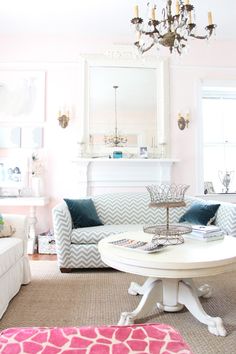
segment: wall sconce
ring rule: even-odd
[[[182,116],[180,112],[178,115],[178,121],[177,121],[179,129],[182,130],[184,130],[186,127],[187,129],[190,121],[189,113],[186,114],[186,119],[183,115]]]
[[[66,128],[68,125],[70,119],[69,114],[69,110],[67,113],[63,113],[62,115],[61,111],[59,111],[58,116],[59,125],[63,128]]]

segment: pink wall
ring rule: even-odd
[[[78,43],[74,37],[65,38],[47,37],[30,37],[0,38],[1,45],[0,58],[0,69],[3,70],[7,67],[13,70],[21,68],[28,70],[46,70],[46,118],[44,126],[44,148],[42,152],[44,157],[46,190],[51,199],[50,205],[44,209],[39,209],[38,220],[38,233],[47,230],[51,225],[51,208],[64,197],[78,197],[78,180],[73,171],[73,165],[72,161],[77,152],[77,142],[82,130],[84,100],[83,91],[83,79],[81,67],[82,63],[78,60],[80,53],[103,52],[107,49],[107,43],[101,41],[90,46],[91,43]],[[173,181],[177,183],[186,183],[191,185],[190,194],[198,193],[198,176],[201,171],[198,164],[200,153],[198,142],[198,136],[200,131],[201,113],[199,105],[199,91],[201,80],[236,80],[236,50],[233,50],[235,43],[213,41],[209,46],[201,41],[193,43],[188,55],[181,57],[171,57],[170,62],[170,115],[171,157],[177,158],[181,161],[175,164],[174,169]],[[72,112],[72,119],[66,129],[59,127],[57,119],[58,109],[65,104],[69,105]],[[177,115],[179,111],[190,110],[190,127],[181,132],[177,126]],[[24,213],[28,210],[23,208],[10,208],[10,212]],[[14,151],[0,150],[0,156],[14,153]],[[28,157],[32,152],[28,150],[20,152]],[[1,212],[9,211],[9,208],[1,208]]]
[[[180,158],[181,162],[175,165],[173,179],[177,183],[185,183],[190,185],[189,193],[195,195],[204,192],[200,189],[199,183],[202,177],[200,140],[201,138],[201,111],[200,92],[201,86],[204,80],[214,82],[236,81],[236,51],[234,42],[221,42],[213,41],[209,43],[203,43],[200,41],[194,43],[189,51],[189,54],[180,58],[175,58],[170,61],[170,96],[171,110],[170,115],[171,125],[171,150],[172,156]],[[178,111],[184,112],[190,110],[190,120],[189,128],[182,131],[177,128],[177,121]]]

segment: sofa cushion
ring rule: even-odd
[[[94,327],[90,326],[84,327],[39,327],[11,328],[3,330],[0,334],[0,349],[2,353],[19,353],[78,353],[97,354],[120,353],[124,354],[139,353],[178,353],[191,354],[192,352],[190,348],[179,333],[172,327],[166,324],[156,324],[138,324],[123,326],[100,326]]]
[[[208,225],[212,223],[215,219],[216,217],[216,213],[220,205],[220,204],[200,203],[196,202],[183,214],[179,221],[180,222],[187,222],[193,224]]]
[[[102,223],[99,218],[96,211],[93,201],[90,199],[64,199],[67,205],[71,215],[73,228],[79,228],[97,226],[102,225]]]
[[[71,242],[74,244],[96,244],[101,240],[104,238],[114,234],[131,231],[140,231],[143,229],[143,225],[138,224],[131,225],[133,224],[123,224],[121,225],[104,225],[91,228],[92,227],[85,228],[81,228],[73,229],[71,235]]]
[[[70,253],[69,257],[67,261],[66,268],[106,268],[109,266],[103,262],[101,258],[101,255],[98,249],[98,245],[96,244],[71,244],[70,247]]]
[[[0,241],[0,276],[1,276],[9,270],[23,255],[23,244],[22,240],[14,237],[9,237],[11,238],[1,238]]]

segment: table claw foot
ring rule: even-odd
[[[188,283],[180,282],[179,285],[179,302],[185,305],[187,309],[191,312],[192,315],[202,323],[206,324],[208,327],[209,332],[215,335],[220,336],[226,336],[226,331],[223,325],[222,319],[218,317],[212,317],[207,314],[204,310],[199,300],[199,293],[197,289],[193,286],[192,286]]]
[[[226,336],[227,333],[223,325],[223,322],[221,318],[219,317],[214,317],[216,318],[211,318],[211,322],[212,323],[208,324],[208,331],[212,334],[216,335],[217,336]]]
[[[134,323],[132,313],[128,312],[124,312],[120,314],[122,315],[121,316],[120,319],[118,323],[118,325],[122,326],[123,325],[130,325]]]
[[[157,307],[160,311],[164,311],[164,307],[165,308],[163,304],[163,303],[158,302],[156,305],[157,305]]]
[[[137,283],[133,282],[132,281],[128,290],[128,294],[133,295],[135,296],[140,294],[141,292],[141,290],[142,286],[141,286]]]
[[[152,277],[148,278],[147,279],[143,285],[139,285],[139,284],[135,282],[131,282],[130,286],[128,290],[128,293],[131,295],[143,295],[147,290],[152,283],[158,279],[154,278],[150,278]]]
[[[142,292],[145,288],[145,292],[142,297],[137,307],[134,311],[130,312],[123,312],[118,323],[118,325],[123,325],[132,324],[135,318],[139,316],[142,317],[144,316],[152,310],[155,306],[157,302],[162,302],[162,292],[161,281],[156,279],[157,280],[152,280],[152,282],[149,278],[144,284],[142,288]]]
[[[213,290],[211,286],[207,284],[203,284],[205,285],[200,286],[197,291],[199,297],[208,298],[210,298],[212,294]]]

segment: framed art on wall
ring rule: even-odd
[[[18,148],[20,147],[21,139],[21,128],[19,127],[1,127],[0,130],[0,148]]]
[[[43,147],[43,127],[39,126],[29,127],[30,126],[18,127],[7,127],[3,126],[5,127],[0,127],[0,149],[19,148],[29,148],[34,149]]]
[[[32,123],[43,122],[45,118],[45,72],[41,71],[20,71],[0,71],[0,122],[30,122]]]
[[[3,157],[5,158],[0,158],[0,190],[3,191],[6,189],[9,190],[14,190],[18,192],[18,191],[27,186],[27,161],[19,159],[7,158]]]

